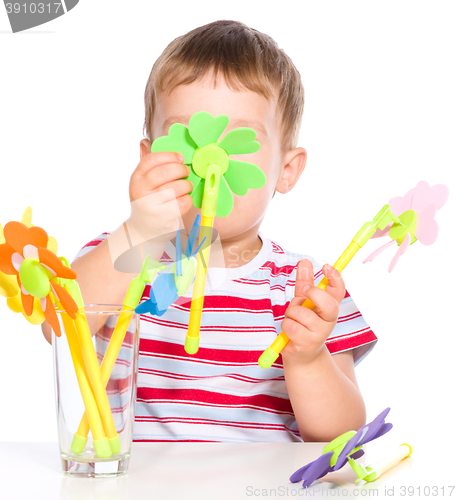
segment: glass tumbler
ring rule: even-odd
[[[136,396],[136,386],[139,337],[139,317],[133,310],[123,311],[121,305],[87,304],[84,308],[84,314],[78,314],[74,321],[65,311],[57,310],[62,335],[58,338],[54,332],[52,338],[54,362],[54,375],[59,445],[64,475],[83,477],[104,477],[124,474],[128,468],[132,437]]]

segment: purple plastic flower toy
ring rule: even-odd
[[[376,464],[364,468],[361,464],[357,464],[354,460],[364,455],[363,445],[380,437],[387,433],[392,427],[392,423],[385,423],[385,419],[391,408],[387,408],[371,422],[362,427],[357,431],[349,431],[330,442],[323,450],[322,455],[317,459],[294,472],[290,478],[291,483],[303,480],[302,487],[308,487],[315,481],[323,477],[328,473],[338,470],[344,466],[347,462],[351,465],[359,480],[372,481],[376,479],[385,472],[393,467],[401,460],[409,456],[413,450],[409,444],[402,444],[399,449],[386,458]]]

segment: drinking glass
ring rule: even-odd
[[[103,386],[107,377],[106,390],[111,412],[120,443],[120,451],[109,456],[101,456],[100,449],[94,446],[92,432],[88,433],[86,444],[75,446],[73,439],[79,428],[85,409],[80,380],[77,376],[74,361],[75,353],[80,347],[78,332],[74,327],[76,323],[63,311],[57,311],[61,329],[61,336],[57,338],[54,332],[52,338],[54,362],[54,374],[59,446],[64,474],[82,477],[117,476],[125,473],[128,468],[132,437],[136,396],[136,386],[139,337],[139,316],[132,311],[128,313],[122,312],[122,305],[88,304],[83,308],[100,368],[111,340],[117,336],[120,348],[113,348],[115,341],[111,346],[111,353],[107,358],[106,366],[110,365],[107,359],[111,358],[112,371],[105,370]],[[85,371],[86,380],[89,380],[85,363],[80,363],[78,373]],[[79,357],[83,353],[79,349]],[[108,453],[112,452],[108,445]]]

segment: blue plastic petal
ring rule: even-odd
[[[154,282],[152,286],[155,299],[157,306],[157,310],[160,311],[166,310],[173,303],[177,300],[178,296],[173,273],[165,273],[158,276],[158,277]]]
[[[183,275],[182,274],[182,252],[180,236],[180,232],[179,228],[176,232],[176,246],[175,265],[176,275],[179,276]]]
[[[198,246],[195,250],[196,251],[192,252],[192,256],[193,256],[197,255],[204,243],[206,239],[206,237],[204,237],[200,244]]]
[[[199,231],[199,228],[200,214],[197,214],[197,215],[191,229],[187,243],[185,251],[185,255],[190,258],[194,244],[194,243]]]
[[[150,300],[147,300],[138,305],[135,309],[135,312],[138,314],[145,314],[150,313],[151,305],[151,304]]]

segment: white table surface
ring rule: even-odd
[[[300,483],[289,483],[289,477],[294,471],[320,456],[324,443],[133,443],[128,474],[119,477],[99,478],[74,478],[63,475],[57,443],[0,443],[0,499],[15,500],[67,499],[72,500],[116,500],[211,499],[232,500],[254,498],[317,498],[337,496],[341,497],[392,498],[385,491],[395,488],[395,498],[400,497],[400,487],[438,486],[446,488],[445,494],[437,497],[450,497],[451,478],[454,474],[448,474],[453,467],[447,466],[441,474],[435,470],[431,479],[420,455],[414,454],[373,483],[355,483],[356,476],[347,464],[343,469],[330,474],[307,490],[303,489]],[[368,465],[382,458],[388,452],[378,447],[372,452],[367,447],[362,462]],[[420,496],[417,489],[412,497],[425,496],[423,489]],[[456,498],[456,491],[452,492],[451,498]]]

